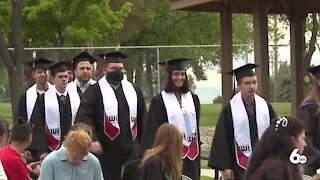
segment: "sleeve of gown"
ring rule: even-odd
[[[277,115],[273,108],[271,104],[268,103],[269,112],[270,120],[270,124],[276,117],[277,119]]]
[[[142,175],[143,179],[144,180],[165,180],[161,177],[163,177],[162,173],[163,173],[162,169],[162,165],[160,160],[156,159],[150,159],[146,166],[144,167]]]
[[[23,94],[20,98],[17,110],[18,110],[18,116],[22,117],[23,119],[27,120],[27,116],[26,103],[26,94]]]
[[[317,125],[316,120],[313,115],[312,106],[309,105],[302,108],[301,109],[299,115],[300,120],[302,120],[304,124],[305,128],[305,138],[307,145],[305,148],[304,153],[307,157],[308,158],[307,165],[309,168],[313,168],[309,170],[311,171],[315,171],[317,169],[316,167],[320,168],[320,152],[314,145],[313,133],[314,135],[316,130]]]
[[[135,87],[137,94],[138,102],[137,117],[137,121],[138,125],[137,123],[138,130],[137,130],[138,132],[137,137],[139,142],[141,142],[141,140],[143,132],[143,124],[146,112],[146,107],[144,97],[141,91],[138,87]]]
[[[229,119],[228,119],[226,113],[228,113],[228,108],[226,108],[231,106],[227,106],[222,110],[216,126],[214,135],[212,143],[209,157],[208,166],[212,168],[221,170],[228,169],[232,169],[233,165],[232,164],[232,157],[231,150],[232,146],[229,144],[231,143],[228,137],[230,129],[229,130],[226,124],[226,121],[233,121]]]
[[[159,116],[158,117],[157,110],[157,103],[156,98],[153,98],[149,108],[149,110],[144,121],[144,132],[143,132],[140,146],[141,148],[141,153],[144,154],[144,152],[148,149],[152,147],[155,139],[156,133],[157,130],[159,125],[157,120]]]
[[[97,92],[95,92],[96,90],[95,86],[90,86],[85,92],[82,97],[81,100],[81,102],[76,116],[75,123],[81,122],[86,124],[92,127],[93,137],[93,141],[97,141],[98,139],[97,135],[96,128],[95,118],[97,113],[96,112],[97,107],[96,106],[96,100],[97,102],[96,96]]]

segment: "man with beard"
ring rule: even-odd
[[[91,56],[88,52],[84,51],[73,58],[72,62],[73,70],[74,68],[75,79],[74,81],[69,83],[68,85],[68,89],[71,88],[70,90],[76,90],[79,94],[80,95],[84,93],[89,86],[94,84],[97,82],[92,79],[91,80],[92,74],[92,64],[97,61],[96,60],[93,56]]]
[[[89,87],[83,95],[81,99],[81,103],[76,118],[76,122],[82,122],[91,126],[93,131],[93,142],[90,151],[97,155],[101,163],[104,176],[104,179],[117,180],[121,180],[121,171],[124,163],[136,157],[138,150],[137,143],[139,143],[141,139],[144,114],[146,109],[143,95],[139,89],[128,81],[123,79],[124,66],[123,61],[127,56],[120,52],[113,52],[100,55],[104,60],[105,75],[95,84]]]

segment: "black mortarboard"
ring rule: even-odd
[[[171,69],[169,70],[185,70],[183,62],[186,61],[188,61],[192,59],[184,58],[178,58],[174,59],[168,60],[164,62],[160,62],[159,64],[161,65],[165,65],[169,68]]]
[[[70,64],[70,61],[61,61],[59,62],[53,63],[53,64],[49,66],[49,69],[52,75],[54,76],[59,72],[64,72],[68,70],[66,64],[66,62],[69,62]]]
[[[307,68],[309,69],[308,70],[312,75],[318,79],[320,79],[320,65],[312,67]]]
[[[72,61],[68,61],[70,60],[66,61],[60,61],[61,63],[65,65],[68,71],[70,70],[74,70],[73,69]]]
[[[91,63],[89,64],[94,64],[92,63],[96,62],[96,59],[87,52],[85,51],[82,52],[73,58],[72,61],[73,68],[75,68],[77,64],[83,61],[87,61]]]
[[[123,60],[129,57],[127,56],[121,52],[120,51],[116,51],[114,52],[113,52],[101,54],[97,55],[100,56],[103,60],[104,58],[105,63],[123,63]]]
[[[240,79],[246,77],[251,77],[255,75],[255,73],[252,69],[256,68],[257,67],[259,66],[256,64],[249,63],[249,64],[244,65],[229,72],[227,74],[231,75],[235,75],[236,77],[237,82],[239,82]]]
[[[34,61],[28,62],[25,64],[30,66],[34,69],[33,70],[41,69],[45,70],[48,69],[49,65],[53,63],[54,62],[47,59],[41,58],[35,60]]]

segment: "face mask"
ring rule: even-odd
[[[121,69],[117,69],[117,70],[111,72],[107,72],[107,74],[106,78],[109,83],[113,85],[119,85],[121,81],[122,79],[123,81],[123,71]]]

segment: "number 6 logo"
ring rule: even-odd
[[[298,149],[294,149],[290,155],[290,158],[289,159],[291,163],[296,164],[300,163],[303,164],[307,162],[307,157],[303,155],[298,154]]]

